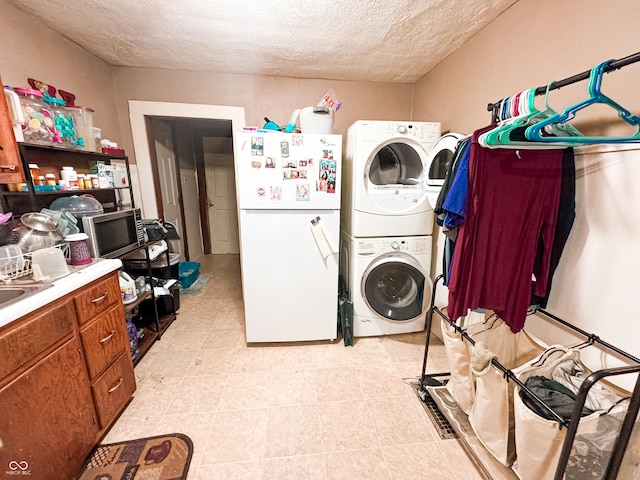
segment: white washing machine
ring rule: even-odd
[[[433,211],[426,194],[426,179],[429,168],[428,159],[429,152],[440,135],[440,122],[380,121],[356,121],[344,135],[342,199],[341,212],[341,228],[354,237],[370,237],[430,235],[433,229]]]
[[[353,333],[355,337],[387,335],[422,331],[425,326],[426,314],[430,305],[432,286],[430,275],[431,253],[431,236],[383,237],[355,238],[343,231],[341,238],[341,272],[348,288],[353,305]]]

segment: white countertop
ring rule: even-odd
[[[81,268],[75,267],[70,267],[71,273],[52,282],[53,286],[28,296],[23,299],[10,304],[5,307],[0,308],[0,328],[29,313],[34,311],[51,302],[109,273],[118,269],[122,266],[122,262],[118,259],[97,259],[90,264]],[[17,282],[13,285],[20,286]]]

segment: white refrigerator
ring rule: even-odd
[[[337,339],[338,251],[340,224],[340,196],[342,140],[341,135],[295,134],[256,131],[240,133],[236,135],[235,156],[236,178],[239,214],[240,253],[247,342],[288,342]]]

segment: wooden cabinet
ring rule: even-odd
[[[0,464],[4,469],[12,461],[19,465],[28,465],[31,478],[61,480],[74,478],[93,448],[129,401],[135,389],[135,378],[117,275],[113,272],[76,291],[0,329]]]
[[[0,99],[0,184],[18,183],[25,181],[25,175],[15,138],[12,123],[4,93],[3,93]],[[0,85],[3,85],[2,80],[0,77]]]
[[[77,338],[73,338],[46,356],[17,378],[0,389],[0,437],[2,441],[0,452],[0,462],[4,470],[9,470],[11,461],[27,466],[32,478],[57,480],[72,479],[82,466],[86,456],[93,449],[99,430],[91,391],[82,359],[82,351]]]

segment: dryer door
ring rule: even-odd
[[[405,214],[416,209],[421,209],[426,199],[424,188],[425,168],[427,160],[427,152],[423,146],[411,139],[392,139],[377,146],[370,154],[364,168],[364,178],[366,195],[373,208],[359,208],[370,213],[395,214],[400,213]]]
[[[431,150],[428,157],[428,170],[426,178],[427,185],[434,186],[442,186],[444,182],[447,169],[453,158],[455,150],[460,139],[464,138],[464,135],[457,133],[448,133],[440,138],[435,144]]]
[[[402,253],[394,253],[384,254],[372,262],[364,273],[362,280],[362,295],[369,307],[383,317],[395,321],[402,321],[415,319],[425,312],[430,302],[431,291],[428,278],[426,274],[413,257]]]

